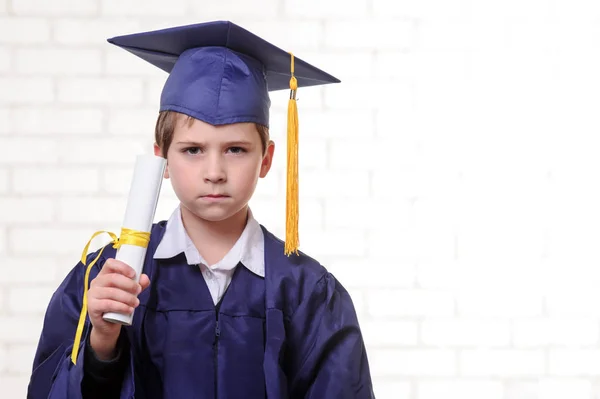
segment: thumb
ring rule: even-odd
[[[141,285],[142,291],[142,292],[150,285],[150,281],[148,276],[146,274],[142,274],[140,277],[139,284]]]

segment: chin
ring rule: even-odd
[[[234,207],[229,206],[223,207],[225,206],[200,206],[186,206],[188,210],[192,213],[197,217],[204,220],[212,222],[217,222],[221,221],[226,220],[235,215],[236,211]]]

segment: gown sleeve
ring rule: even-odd
[[[291,379],[290,390],[291,398],[344,398],[353,399],[374,398],[369,366],[365,347],[354,306],[349,294],[330,273],[326,273],[316,284],[313,290],[301,303],[291,318],[288,333],[290,339],[291,365]]]
[[[54,293],[46,310],[42,330],[33,363],[32,372],[28,386],[27,399],[82,399],[87,397],[82,394],[82,385],[86,360],[86,347],[91,326],[87,317],[80,345],[76,365],[70,360],[79,316],[82,306],[83,286],[86,267],[80,262],[71,271]],[[130,397],[133,392],[133,364],[129,361],[124,370],[123,381],[120,392],[120,397]],[[101,257],[93,267],[90,273],[90,281],[98,274],[100,267],[104,264],[105,258]],[[97,252],[88,256],[88,260],[96,258]]]

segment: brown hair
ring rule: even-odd
[[[176,125],[179,118],[185,116],[189,128],[192,125],[195,119],[193,117],[173,111],[163,111],[159,113],[155,128],[155,141],[162,151],[163,157],[166,158],[170,146],[172,142]],[[265,154],[270,138],[268,127],[266,127],[257,123],[255,125],[260,137],[262,146],[262,153]]]

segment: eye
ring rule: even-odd
[[[190,155],[198,155],[200,152],[200,148],[198,147],[189,147],[184,149],[181,151]]]
[[[231,153],[235,154],[239,154],[247,152],[246,149],[245,149],[241,147],[231,147],[228,149]]]

